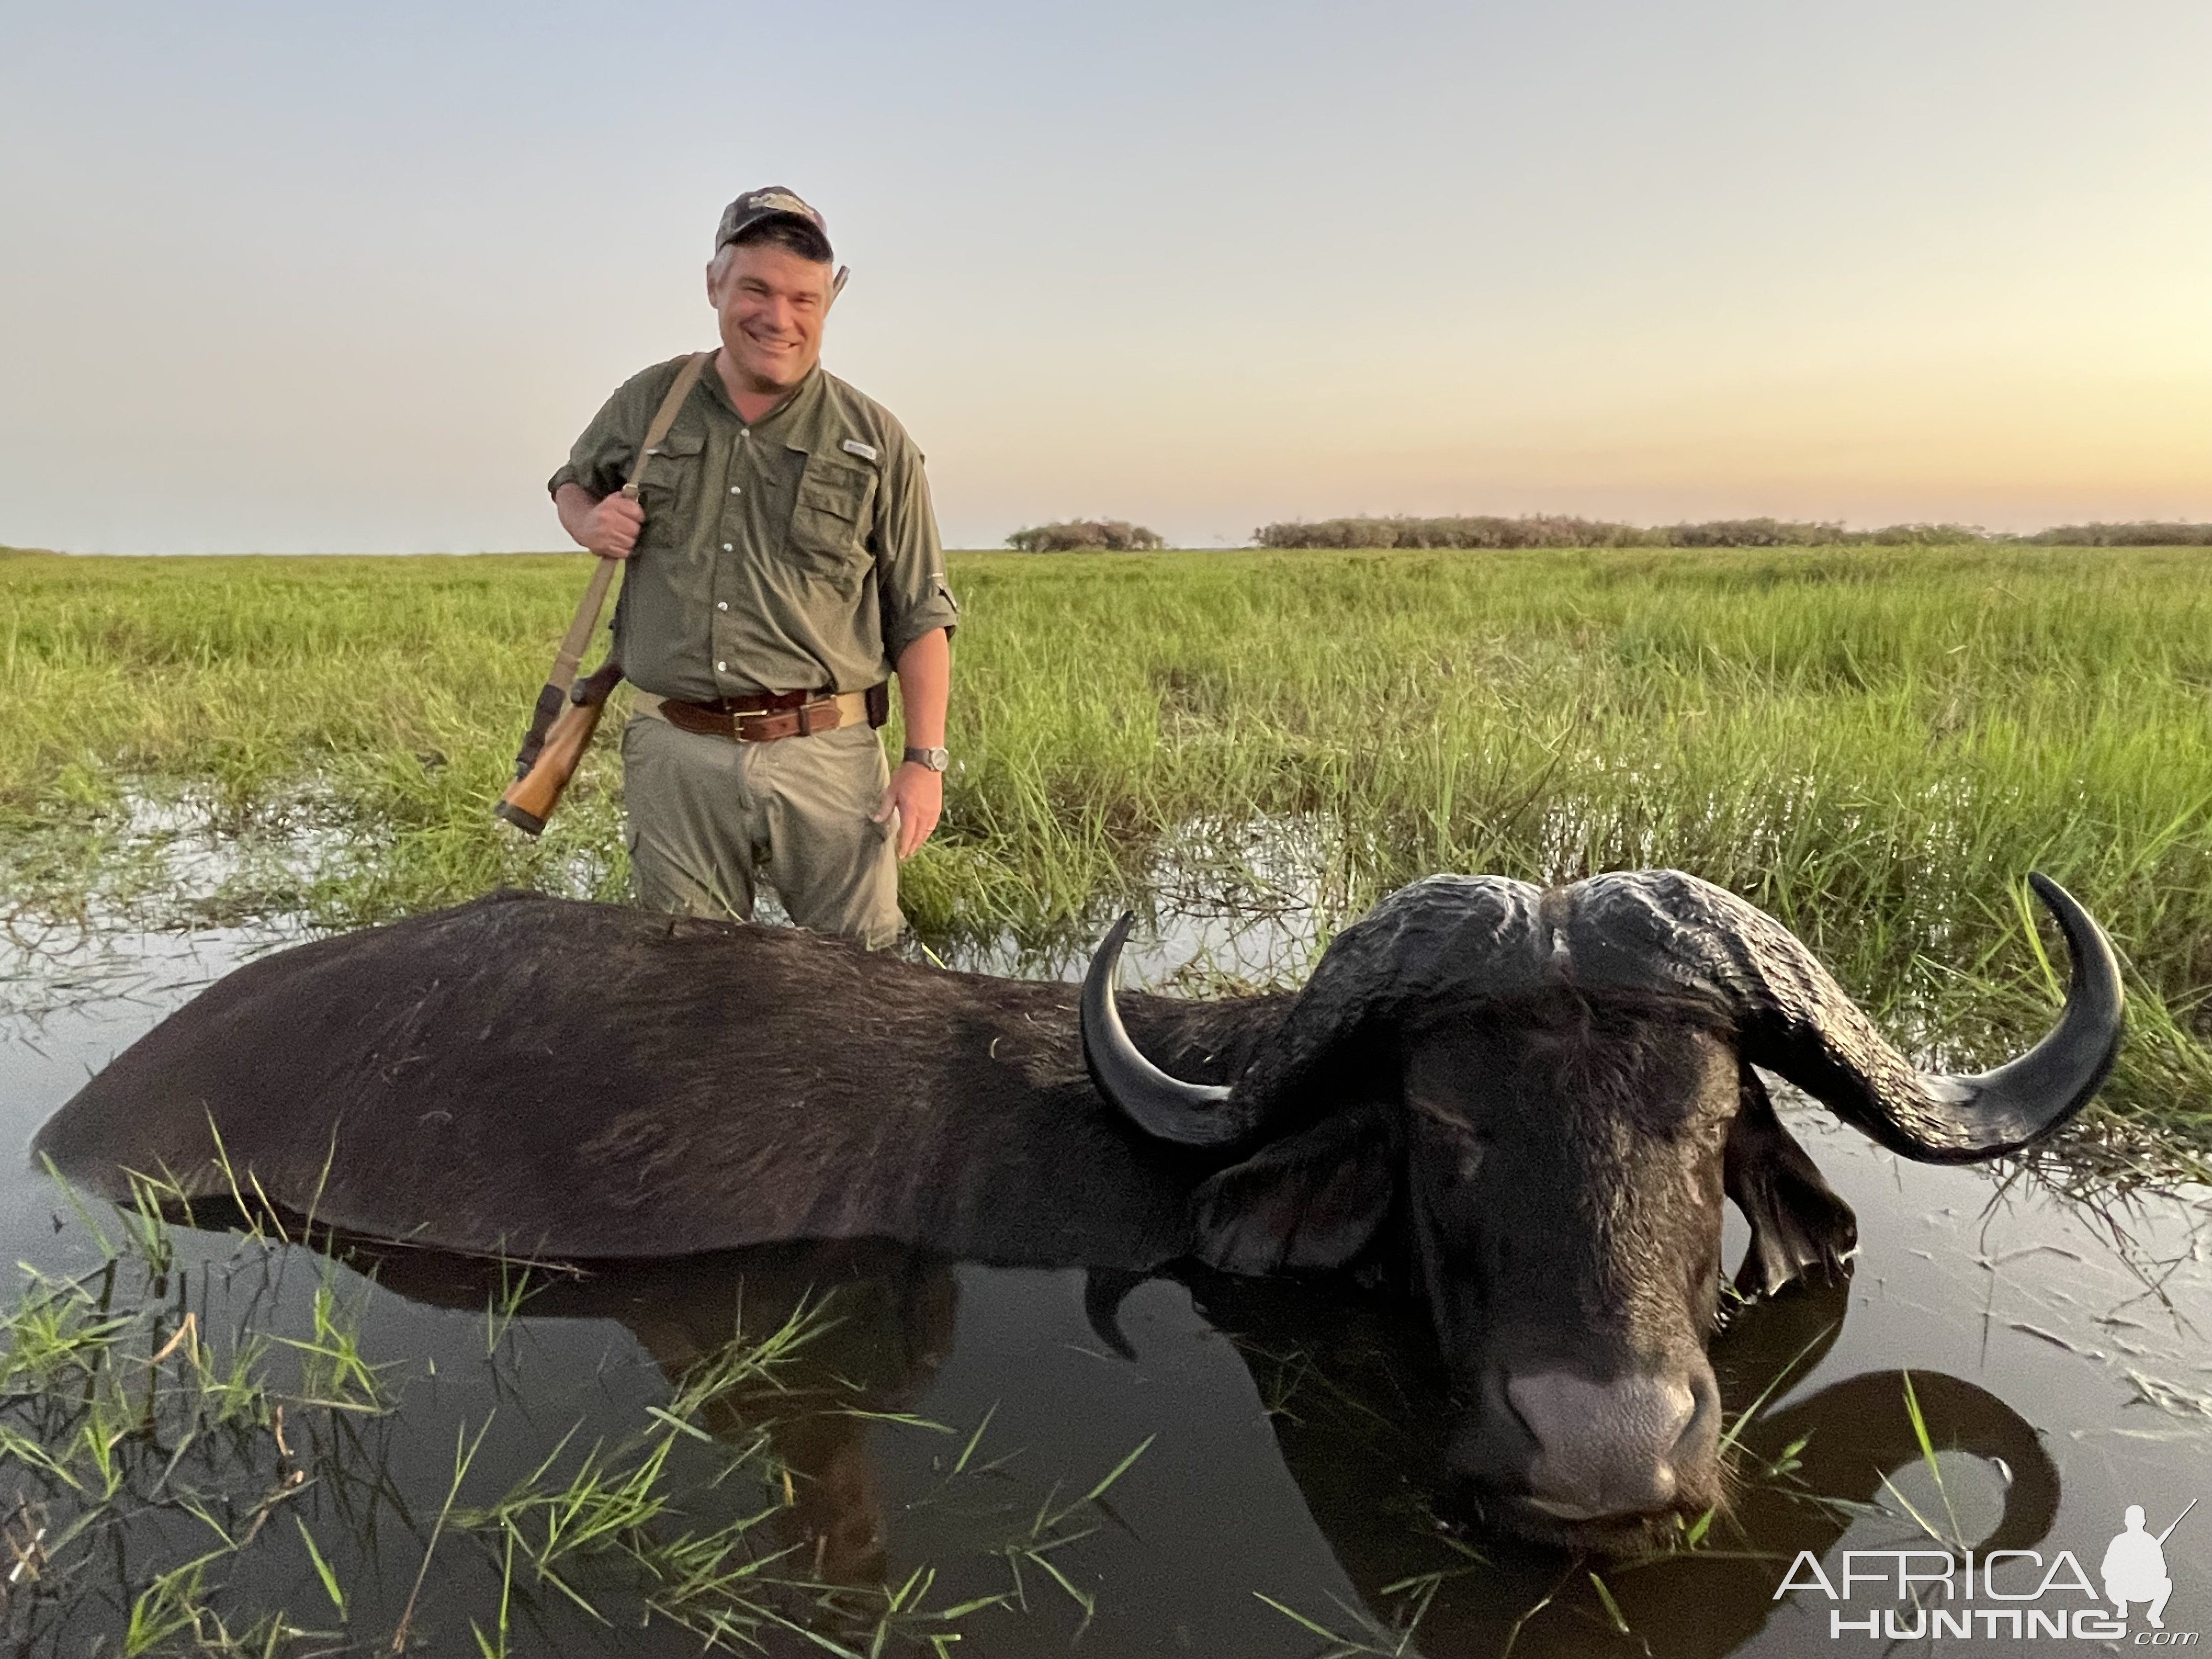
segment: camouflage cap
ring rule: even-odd
[[[827,223],[819,212],[787,188],[778,185],[758,188],[740,195],[724,210],[717,229],[714,249],[716,252],[758,224],[780,217],[793,217],[807,223],[828,241]]]

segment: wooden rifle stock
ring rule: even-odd
[[[560,800],[595,732],[606,701],[623,677],[620,665],[610,662],[574,683],[561,711],[551,720],[533,756],[519,762],[520,775],[494,809],[495,815],[534,836],[541,833]]]

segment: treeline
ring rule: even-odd
[[[1150,528],[1121,520],[1068,520],[1018,530],[1006,538],[1007,546],[1026,552],[1084,550],[1105,551],[1151,550],[1164,547],[1164,538]]]
[[[2146,522],[2061,526],[2021,537],[1954,524],[1901,524],[1857,532],[1838,524],[1759,518],[1643,526],[1559,515],[1424,517],[1395,515],[1275,522],[1256,528],[1253,539],[1261,547],[1285,549],[1448,549],[1495,550],[1599,547],[1702,548],[1859,545],[1956,545],[2015,542],[2056,545],[2212,545],[2212,525]]]
[[[2016,538],[2038,544],[2075,546],[2156,546],[2212,545],[2212,524],[2142,521],[2124,523],[2058,526]]]

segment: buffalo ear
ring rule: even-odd
[[[1740,1068],[1740,1108],[1724,1148],[1724,1188],[1750,1225],[1750,1243],[1735,1284],[1746,1294],[1772,1294],[1815,1270],[1834,1277],[1857,1249],[1856,1217],[1848,1204],[1829,1187],[1817,1167],[1781,1122],[1759,1079],[1747,1063]]]
[[[1245,1161],[1220,1170],[1200,1186],[1191,1199],[1195,1255],[1224,1272],[1257,1276],[1284,1269],[1340,1267],[1356,1257],[1379,1232],[1397,1197],[1399,1158],[1388,1110],[1371,1106],[1338,1111],[1293,1135],[1272,1142]]]

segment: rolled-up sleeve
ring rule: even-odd
[[[665,391],[668,377],[662,374],[664,364],[625,381],[608,399],[573,445],[568,459],[548,482],[549,493],[556,493],[565,484],[574,483],[596,497],[604,497],[621,489],[635,459],[659,397]],[[657,393],[648,383],[659,375],[661,390]]]
[[[902,434],[884,465],[872,536],[884,641],[888,660],[895,665],[908,647],[928,632],[941,628],[950,635],[957,625],[958,608],[946,577],[945,561],[920,451]]]

